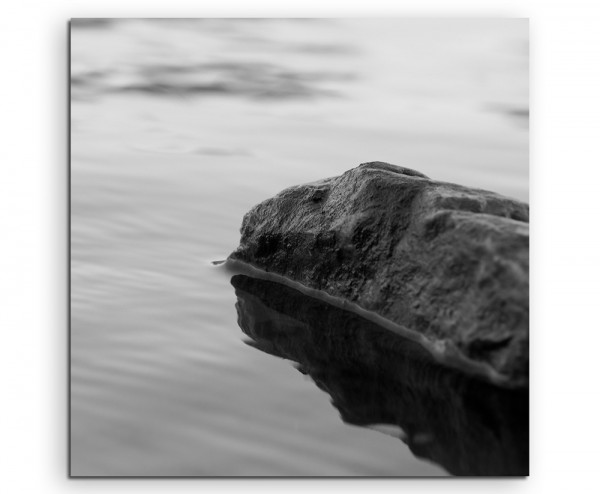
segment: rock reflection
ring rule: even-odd
[[[238,325],[252,340],[248,343],[266,353],[297,362],[297,367],[302,373],[310,376],[319,387],[330,395],[344,422],[358,426],[400,427],[403,432],[402,439],[416,456],[433,461],[454,475],[522,476],[528,474],[529,443],[528,430],[528,390],[512,390],[502,389],[442,367],[421,347],[351,312],[343,310],[278,283],[235,274],[231,280],[237,295]]]

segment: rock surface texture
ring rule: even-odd
[[[380,162],[362,164],[338,177],[289,188],[254,207],[243,218],[241,244],[229,259],[243,261],[268,272],[284,276],[305,286],[351,302],[388,320],[419,338],[422,343],[439,356],[472,366],[497,382],[511,386],[528,386],[529,322],[529,244],[528,205],[490,192],[432,180],[417,171]]]

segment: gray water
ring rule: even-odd
[[[291,362],[252,347],[239,327],[230,272],[210,262],[225,258],[237,245],[242,216],[255,204],[288,186],[335,175],[366,161],[380,160],[415,168],[433,178],[488,189],[527,201],[528,195],[528,28],[525,20],[131,20],[72,23],[71,40],[71,473],[78,476],[387,475],[448,475],[446,470],[431,460],[417,457],[401,439],[404,432],[385,424],[353,425],[344,422],[329,395]]]

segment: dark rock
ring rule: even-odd
[[[380,162],[364,163],[338,177],[289,188],[254,207],[243,219],[241,244],[229,259],[239,260],[351,302],[390,321],[447,362],[464,364],[496,381],[512,386],[528,385],[529,315],[529,242],[528,205],[490,192],[432,180],[416,171]]]
[[[454,475],[528,476],[529,453],[528,390],[499,387],[440,364],[419,344],[401,337],[352,312],[337,307],[276,282],[237,275],[231,279],[237,298],[238,324],[251,339],[248,344],[266,353],[297,362],[298,371],[311,377],[318,387],[329,394],[343,421],[356,426],[387,425],[398,427],[403,431],[401,438],[415,455],[435,462]]]

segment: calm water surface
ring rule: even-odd
[[[350,424],[323,383],[290,359],[251,344],[238,323],[236,289],[229,271],[210,262],[225,258],[237,245],[242,216],[255,204],[286,187],[338,174],[365,161],[381,160],[418,169],[433,178],[494,190],[526,201],[528,197],[528,71],[527,22],[516,20],[460,21],[374,20],[126,20],[113,22],[76,22],[72,25],[71,286],[71,465],[73,475],[177,476],[282,475],[448,475],[447,468],[410,451],[404,430],[384,424]]]

